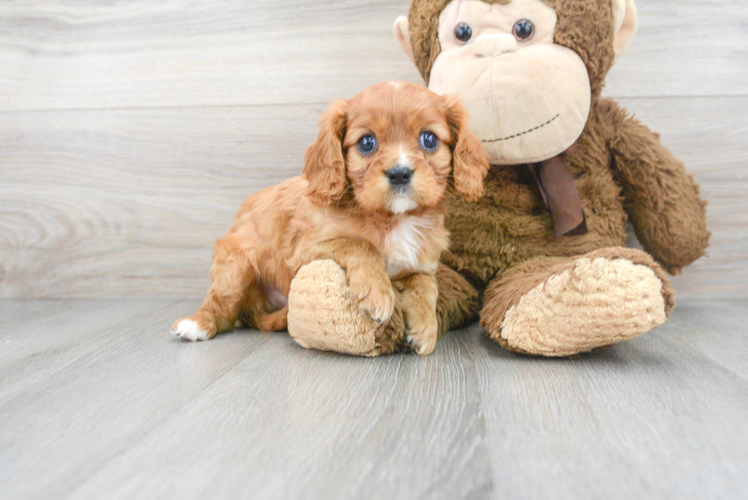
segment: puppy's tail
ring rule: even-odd
[[[282,308],[271,313],[257,316],[255,322],[258,329],[264,332],[281,331],[287,329],[288,304]]]

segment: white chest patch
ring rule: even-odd
[[[405,219],[394,228],[387,239],[384,253],[387,273],[391,277],[405,269],[420,270],[428,272],[435,271],[437,262],[422,265],[419,260],[419,255],[426,237],[425,235],[432,222],[416,217]]]

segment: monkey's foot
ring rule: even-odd
[[[522,263],[491,284],[486,292],[481,320],[489,336],[510,350],[527,354],[558,357],[574,355],[634,338],[664,323],[674,305],[674,291],[660,266],[648,255],[638,250],[623,248],[606,248],[573,258],[538,258]]]
[[[288,331],[297,343],[306,348],[370,357],[408,349],[402,313],[398,306],[389,320],[382,323],[373,320],[370,314],[361,308],[356,298],[352,295],[345,276],[345,272],[334,260],[318,260],[301,268],[292,282],[288,300]]]

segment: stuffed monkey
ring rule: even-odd
[[[485,183],[485,196],[474,204],[451,198],[447,220],[452,242],[438,273],[439,291],[438,315],[442,332],[460,325],[478,315],[489,336],[506,348],[519,353],[547,356],[570,356],[633,338],[663,324],[674,306],[674,292],[664,271],[675,274],[704,254],[710,235],[706,228],[704,203],[698,188],[681,163],[662,146],[657,135],[631,117],[613,100],[600,97],[606,75],[617,56],[624,51],[636,31],[636,10],[632,0],[412,0],[408,16],[395,21],[395,35],[433,92],[460,95],[472,117],[471,127],[484,144],[492,165]],[[339,328],[341,315],[357,313],[354,303],[346,302],[345,282],[338,282],[337,294],[327,297],[336,304],[319,315],[304,303],[335,281],[333,271],[314,263],[300,273],[289,297],[289,330],[301,345],[372,356],[404,349],[401,315],[386,325],[351,323]],[[629,221],[646,252],[623,247]],[[367,339],[366,349],[341,347],[340,339]],[[327,314],[324,325],[312,321]]]

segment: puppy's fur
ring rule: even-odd
[[[210,290],[197,314],[175,321],[171,332],[186,340],[206,340],[241,323],[266,331],[286,329],[289,286],[300,267],[316,259],[332,258],[345,269],[352,294],[375,320],[386,321],[393,313],[396,287],[414,349],[423,356],[432,352],[437,341],[437,322],[435,312],[437,293],[435,273],[440,255],[448,246],[448,233],[443,224],[444,212],[442,201],[450,185],[470,201],[481,197],[488,164],[481,142],[469,131],[467,113],[457,98],[439,96],[418,85],[401,82],[388,82],[369,88],[349,101],[337,101],[320,118],[321,129],[317,141],[306,152],[303,174],[250,196],[241,206],[236,219],[226,236],[215,244]],[[386,174],[392,168],[406,168],[412,171],[408,185],[395,185]],[[377,139],[376,149],[365,155],[357,144],[367,134]],[[438,146],[431,152],[422,145],[421,135],[431,131],[438,139]]]

